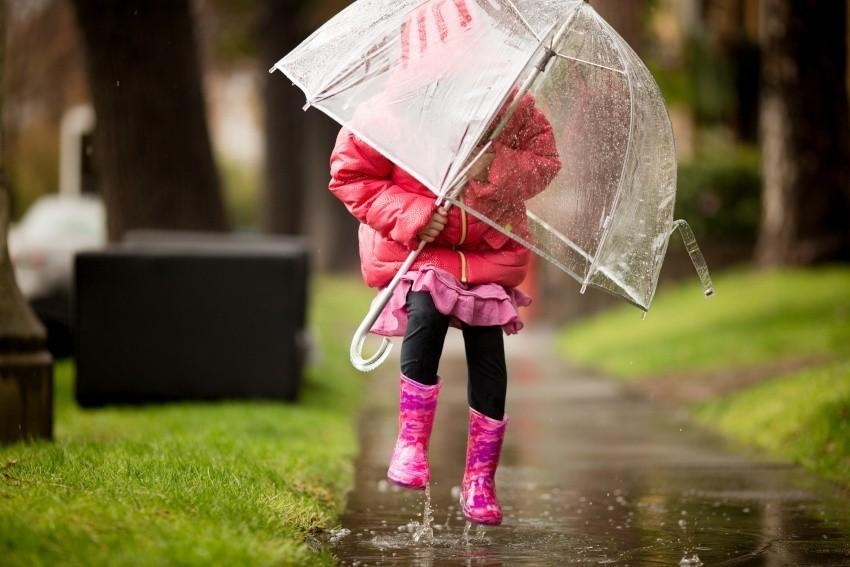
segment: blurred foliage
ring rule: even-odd
[[[237,160],[230,160],[223,156],[219,156],[217,160],[220,169],[226,208],[232,226],[236,229],[259,229],[261,222],[259,211],[261,207],[261,173],[259,166],[253,167]]]
[[[759,50],[754,38],[747,36],[744,22],[736,22],[740,28],[735,32],[723,29],[723,24],[711,23],[711,15],[704,15],[701,24],[682,30],[686,35],[682,44],[675,53],[659,42],[642,55],[659,86],[668,104],[686,106],[691,109],[697,125],[701,127],[725,124],[735,129],[738,138],[754,142],[757,136],[753,125],[757,122],[759,61]],[[651,0],[649,14],[658,9],[659,2]],[[645,29],[651,29],[652,25],[648,20],[644,25]]]
[[[646,64],[657,83],[664,97],[665,101],[668,105],[682,105],[691,107],[695,98],[693,84],[686,69],[673,68],[655,63],[651,60],[647,59]]]
[[[834,365],[807,370],[771,380],[722,399],[701,405],[695,414],[702,423],[739,441],[752,444],[799,463],[837,481],[850,485],[850,390],[850,362],[846,361]]]
[[[45,123],[38,123],[18,135],[15,147],[10,149],[9,162],[9,178],[13,184],[11,188],[12,202],[12,218],[17,220],[38,197],[58,190],[59,169],[58,156],[58,137],[53,129]]]
[[[228,66],[242,63],[247,59],[256,59],[260,50],[264,23],[262,21],[265,2],[282,2],[288,5],[291,15],[289,21],[272,23],[279,26],[281,33],[288,26],[295,26],[305,38],[314,27],[311,22],[319,18],[322,23],[348,3],[340,0],[207,0],[209,9],[203,10],[204,22],[209,39],[215,64],[221,66]],[[272,63],[263,62],[260,66],[264,69],[270,67]]]
[[[560,334],[560,345],[572,360],[624,379],[649,379],[667,374],[739,369],[784,360],[818,357],[829,359],[850,359],[850,267],[831,267],[816,269],[769,272],[736,271],[713,275],[716,295],[706,300],[698,281],[674,287],[661,286],[646,320],[642,321],[636,308],[625,305],[573,325]]]
[[[253,57],[257,54],[259,39],[259,15],[263,3],[256,0],[209,0],[209,5],[211,9],[206,12],[204,20],[211,42],[213,58],[216,64],[227,66],[243,62],[247,58]]]
[[[760,157],[757,147],[729,144],[702,151],[697,159],[679,164],[676,218],[686,218],[701,242],[753,244],[756,239],[760,217],[761,174],[760,169]]]
[[[695,113],[698,123],[704,124],[726,120],[733,116],[736,108],[735,100],[736,96],[734,78],[734,64],[727,55],[714,49],[705,35],[695,34],[690,36],[686,42],[684,55],[690,89],[690,97],[689,102]]]

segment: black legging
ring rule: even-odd
[[[507,379],[502,328],[498,326],[474,327],[463,324],[462,328],[468,369],[468,400],[469,406],[489,417],[499,420],[503,419],[506,395]],[[429,293],[421,292],[409,292],[406,299],[408,324],[401,349],[401,370],[404,375],[422,384],[432,385],[437,383],[438,367],[450,318],[437,310]]]

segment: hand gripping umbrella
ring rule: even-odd
[[[306,93],[308,106],[319,108],[419,180],[435,194],[436,202],[459,206],[573,276],[586,289],[589,285],[615,294],[646,311],[652,300],[671,233],[678,227],[708,296],[713,293],[710,275],[686,221],[673,219],[676,184],[676,163],[672,128],[663,98],[648,69],[626,43],[586,2],[575,0],[358,0],[327,22],[272,68],[281,71]],[[463,196],[471,168],[490,149],[526,95],[551,123],[562,168],[541,193],[525,194],[521,185],[511,186],[511,171],[502,174],[509,197]],[[351,358],[355,368],[366,371],[375,368],[388,356],[390,344],[385,338],[376,354],[366,359],[361,355],[365,338],[398,283],[426,244],[422,243],[408,257],[391,283],[378,296],[352,339]],[[508,223],[518,212],[526,219],[521,228]]]

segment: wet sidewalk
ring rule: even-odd
[[[357,463],[356,485],[342,520],[344,529],[332,535],[332,549],[342,565],[632,565],[679,565],[850,566],[850,495],[795,467],[730,447],[685,419],[630,394],[614,382],[585,375],[554,356],[549,334],[529,331],[507,340],[509,368],[508,412],[510,420],[496,482],[505,517],[502,527],[469,530],[457,507],[457,496],[463,471],[466,439],[466,377],[460,333],[451,330],[440,372],[444,380],[431,446],[431,532],[424,529],[425,494],[389,486],[384,477],[397,430],[397,361],[390,360],[369,379],[370,396],[360,424],[362,452]]]

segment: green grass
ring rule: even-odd
[[[812,366],[787,376],[777,376],[719,399],[706,401],[692,408],[697,419],[705,425],[739,441],[758,446],[774,454],[799,463],[831,479],[850,485],[850,283],[850,267],[826,268],[759,273],[740,271],[723,274],[716,278],[717,297],[702,299],[697,283],[661,290],[645,322],[633,308],[618,309],[576,324],[560,333],[559,342],[569,359],[618,378],[630,380],[649,380],[667,375],[691,375],[709,371],[727,372],[732,377],[736,371],[780,361],[808,360]]]
[[[56,367],[56,441],[0,447],[0,563],[7,565],[149,565],[180,564],[321,565],[333,563],[327,552],[315,551],[308,543],[312,532],[334,526],[352,480],[356,441],[355,417],[363,378],[348,366],[347,347],[350,333],[366,308],[371,294],[358,281],[322,280],[314,287],[311,320],[322,349],[320,360],[307,371],[302,398],[297,404],[242,402],[174,404],[136,408],[80,409],[72,400],[73,364],[65,361]]]
[[[757,273],[740,271],[721,275],[715,279],[716,296],[705,299],[696,283],[673,288],[661,287],[647,318],[642,320],[639,310],[626,306],[576,324],[560,334],[559,341],[564,352],[576,363],[593,367],[613,376],[628,379],[649,378],[664,374],[718,370],[757,366],[769,361],[818,357],[832,358],[850,355],[850,268],[830,268]]]
[[[850,478],[850,362],[844,362],[805,371],[789,376],[772,380],[723,399],[704,404],[697,408],[696,415],[701,422],[740,441],[757,445],[773,453],[800,463],[834,480],[847,483]]]

